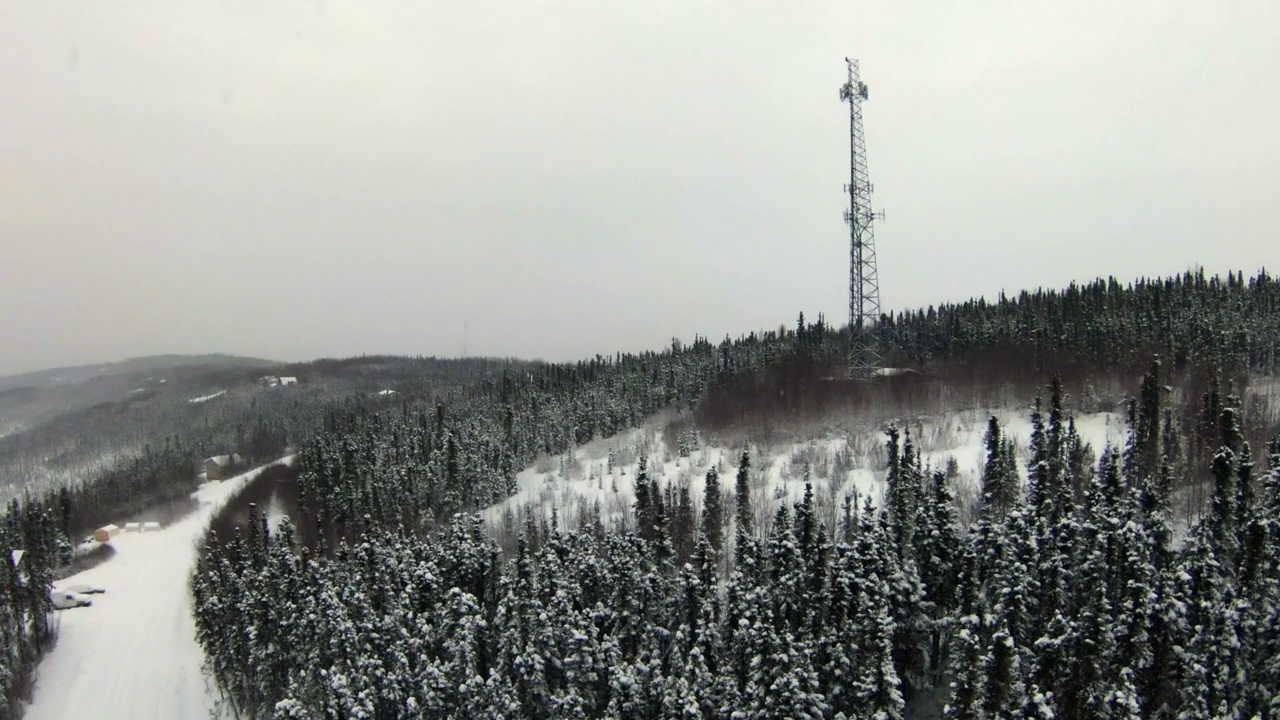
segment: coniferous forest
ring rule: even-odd
[[[885,316],[876,329],[892,363],[922,372],[863,386],[823,381],[840,370],[848,335],[820,319],[713,343],[702,337],[655,352],[601,356],[571,364],[366,358],[285,368],[311,378],[299,396],[229,391],[230,405],[188,405],[191,391],[162,406],[149,394],[87,409],[81,426],[64,416],[3,440],[12,471],[113,445],[129,449],[55,488],[18,497],[0,522],[0,694],[15,715],[43,652],[55,641],[48,592],[80,533],[194,490],[196,461],[205,454],[234,449],[259,464],[295,447],[297,512],[273,531],[259,514],[238,530],[206,538],[191,585],[199,637],[220,696],[242,716],[296,718],[492,717],[496,718],[913,717],[946,703],[948,717],[1269,717],[1280,688],[1280,560],[1280,449],[1275,412],[1244,400],[1244,387],[1280,371],[1280,283],[1264,273],[1207,279],[1202,273],[1122,285],[1113,280]],[[681,497],[637,462],[633,525],[524,521],[517,546],[502,551],[473,512],[511,494],[515,473],[543,457],[636,427],[661,411],[677,411],[707,427],[742,425],[748,418],[776,425],[886,402],[911,409],[946,388],[1010,382],[1033,405],[1029,447],[1019,447],[991,421],[977,521],[961,523],[949,475],[925,464],[906,425],[886,429],[883,503],[848,496],[835,524],[819,522],[811,494],[760,523],[748,479],[750,456],[708,481],[706,498]],[[1129,440],[1120,448],[1088,448],[1076,433],[1059,376],[1085,396],[1103,376],[1124,387]],[[1191,525],[1175,521],[1172,508],[1191,486],[1208,489]],[[380,394],[393,377],[401,393]]]
[[[883,502],[848,496],[835,527],[819,522],[811,492],[757,527],[746,450],[735,473],[709,477],[699,513],[651,479],[643,457],[636,466],[635,527],[618,529],[597,518],[572,530],[527,519],[514,552],[503,554],[473,512],[511,493],[514,473],[536,459],[634,426],[662,409],[769,412],[795,412],[795,398],[853,392],[812,381],[838,363],[843,338],[821,321],[712,344],[702,339],[660,352],[523,368],[479,380],[451,395],[392,407],[333,410],[305,443],[296,462],[299,516],[273,530],[260,514],[231,535],[208,537],[191,581],[198,636],[223,701],[241,716],[287,718],[900,718],[924,716],[936,704],[951,718],[1264,718],[1280,712],[1280,439],[1257,443],[1258,432],[1276,433],[1274,422],[1251,420],[1232,380],[1274,376],[1280,339],[1280,286],[1265,274],[1214,279],[1192,274],[1123,286],[1113,281],[886,317],[878,327],[886,348],[900,363],[953,378],[976,365],[1039,378],[1044,398],[1032,404],[1029,447],[1017,449],[994,418],[988,427],[978,520],[962,526],[947,474],[924,464],[909,431],[886,429]],[[1058,368],[1132,375],[1124,445],[1089,449],[1076,432]],[[1190,526],[1173,521],[1174,495],[1201,480],[1211,488],[1205,509]],[[784,388],[773,406],[744,402],[743,391]]]

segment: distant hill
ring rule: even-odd
[[[171,354],[133,358],[116,362],[56,368],[0,377],[0,438],[59,416],[106,403],[143,399],[161,388],[183,394],[190,389],[197,395],[214,384],[225,381],[228,373],[236,374],[282,365],[274,361],[221,354],[186,355]]]
[[[271,367],[281,365],[278,361],[216,353],[196,355],[171,354],[137,357],[121,361],[54,368],[0,377],[0,391],[23,387],[44,388],[71,385],[99,378],[146,372],[162,372],[170,369],[192,367],[228,368]]]
[[[181,446],[182,463],[192,463],[204,456],[235,451],[252,458],[257,437],[285,437],[297,441],[322,427],[329,409],[357,401],[368,407],[402,404],[406,399],[431,397],[505,371],[524,367],[519,361],[474,358],[454,359],[372,356],[282,364],[266,360],[225,355],[166,355],[131,359],[115,363],[48,370],[16,376],[28,384],[0,389],[0,503],[24,489],[39,491],[96,477],[117,465],[137,458],[148,446],[158,451]],[[121,495],[139,503],[152,496],[148,479],[141,486]],[[258,382],[265,376],[290,376],[296,380],[285,387]],[[194,470],[185,467],[176,477],[191,482]]]

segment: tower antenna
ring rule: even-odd
[[[840,89],[840,99],[850,105],[850,183],[844,187],[850,198],[850,205],[843,216],[850,229],[851,248],[850,269],[850,341],[847,360],[849,378],[864,379],[875,376],[883,365],[875,330],[881,311],[873,222],[877,219],[884,220],[884,212],[874,213],[871,204],[872,184],[868,178],[865,140],[862,116],[862,103],[868,99],[868,86],[860,80],[858,61],[846,58],[848,80]]]

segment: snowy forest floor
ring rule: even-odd
[[[598,503],[602,520],[610,527],[631,527],[634,479],[639,456],[648,456],[648,475],[662,487],[687,485],[694,504],[700,508],[707,470],[717,467],[722,490],[730,506],[741,443],[697,436],[690,424],[668,413],[635,430],[592,442],[559,456],[546,456],[517,475],[518,492],[481,513],[502,545],[512,543],[529,509],[536,519],[549,521],[554,507],[562,529],[573,529],[584,523]],[[805,469],[809,470],[820,518],[834,532],[844,494],[857,493],[859,504],[868,497],[879,506],[886,462],[884,422],[852,425],[831,424],[822,429],[798,431],[794,440],[750,445],[752,493],[756,526],[763,534],[781,501],[797,502],[803,497]],[[1032,433],[1028,408],[954,410],[936,417],[897,423],[900,428],[908,430],[926,465],[944,471],[952,457],[955,461],[954,489],[961,504],[976,502],[977,483],[985,457],[983,438],[990,416],[998,417],[1006,437],[1013,439],[1019,450],[1019,467],[1025,478],[1027,441]],[[1107,444],[1122,446],[1126,429],[1121,415],[1103,412],[1075,416],[1078,432],[1098,456]]]
[[[117,720],[208,718],[215,712],[216,698],[201,670],[204,655],[196,641],[188,582],[196,557],[196,545],[217,509],[260,472],[261,468],[221,482],[206,483],[193,495],[200,505],[194,513],[159,531],[121,534],[110,541],[116,552],[109,561],[55,583],[55,588],[84,583],[105,588],[105,594],[93,595],[93,606],[56,612],[59,640],[39,668],[33,699],[25,715],[28,720],[61,720],[78,717]]]

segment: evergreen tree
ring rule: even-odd
[[[753,535],[754,531],[752,520],[750,484],[750,458],[748,452],[745,448],[741,454],[736,478],[735,493],[735,520],[738,533],[749,537]]]
[[[715,557],[719,558],[723,552],[724,544],[723,534],[725,522],[721,491],[718,471],[713,467],[707,472],[704,490],[700,528],[702,536],[707,540]]]
[[[735,568],[753,578],[758,571],[754,564],[755,558],[758,554],[755,549],[756,544],[752,519],[750,482],[749,478],[750,462],[748,452],[744,449],[741,455],[736,478],[735,495],[735,548],[734,562]]]
[[[647,465],[647,456],[641,455],[635,478],[635,490],[634,511],[637,534],[642,538],[649,541],[654,541],[658,525],[658,503],[656,498],[657,494],[648,474]]]
[[[981,708],[986,718],[1008,718],[1021,717],[1024,709],[1031,701],[1026,689],[1020,663],[1020,654],[1011,635],[1003,627],[997,627],[991,638],[982,671],[984,678]]]
[[[985,634],[981,619],[976,615],[962,615],[957,621],[958,631],[951,662],[951,694],[944,710],[944,717],[950,720],[980,720],[985,717],[985,668],[987,661],[984,649],[986,645]]]
[[[1018,495],[1018,484],[1015,467],[1011,464],[1011,446],[1004,440],[998,419],[993,415],[989,420],[987,433],[984,437],[984,444],[986,448],[986,459],[981,478],[982,508],[983,517],[994,523],[1000,522],[1015,503]]]
[[[678,491],[678,496],[671,525],[671,534],[675,552],[675,559],[677,566],[683,566],[692,556],[695,548],[697,531],[693,505],[688,485],[681,485]]]
[[[1163,415],[1161,396],[1163,389],[1160,360],[1156,358],[1152,363],[1150,370],[1144,375],[1138,400],[1129,402],[1129,422],[1130,430],[1125,453],[1125,475],[1130,487],[1140,487],[1158,472],[1161,462],[1161,448],[1163,433],[1160,425]]]

